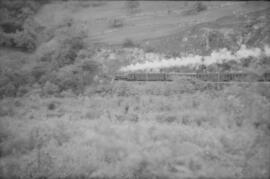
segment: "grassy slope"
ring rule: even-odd
[[[186,16],[182,13],[193,6],[194,2],[189,2],[187,5],[183,2],[150,2],[144,1],[140,2],[139,12],[133,15],[129,15],[125,6],[125,2],[121,1],[115,2],[108,2],[102,6],[98,7],[88,6],[84,4],[80,6],[80,3],[66,3],[65,5],[56,3],[50,4],[44,7],[37,16],[36,19],[43,24],[49,27],[61,24],[67,19],[72,19],[78,27],[83,27],[87,32],[89,36],[89,40],[95,39],[95,40],[111,44],[122,43],[127,38],[135,39],[133,41],[139,41],[147,39],[151,39],[168,35],[183,30],[187,27],[202,23],[214,21],[219,18],[233,14],[238,15],[267,8],[268,4],[267,2],[263,3],[260,5],[252,5],[248,6],[243,3],[245,2],[204,2],[208,6],[208,10],[197,15]],[[122,19],[124,24],[122,28],[112,29],[110,26],[110,20],[114,19]]]
[[[155,39],[149,41],[142,46],[147,47],[151,47],[155,51],[166,53],[179,55],[184,54],[194,54],[209,55],[213,50],[217,50],[222,48],[226,48],[232,51],[237,50],[241,44],[245,44],[249,46],[255,47],[262,46],[265,44],[270,44],[269,33],[269,28],[270,24],[268,20],[270,16],[268,6],[268,9],[249,13],[245,15],[236,16],[232,15],[225,16],[214,21],[197,24],[180,31],[180,32],[168,36]]]

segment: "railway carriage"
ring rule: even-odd
[[[169,80],[168,75],[169,74],[163,73],[132,73],[134,74],[129,74],[128,78],[131,82],[131,80],[138,81],[165,81]]]
[[[151,81],[166,81],[167,79],[167,74],[165,73],[149,73],[148,75],[148,79]]]

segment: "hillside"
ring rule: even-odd
[[[0,2],[0,178],[66,179],[70,178],[89,179],[151,179],[222,178],[253,178],[268,179],[270,175],[270,83],[230,83],[222,84],[208,83],[192,78],[177,78],[172,81],[118,81],[113,79],[117,72],[151,71],[164,72],[202,72],[218,72],[241,71],[259,74],[270,71],[270,3],[263,1],[236,2],[232,1],[107,1],[38,0],[17,1],[6,0]]]
[[[90,40],[112,44],[121,44],[127,38],[129,38],[139,42],[146,39],[154,39],[158,37],[166,36],[176,32],[181,31],[198,24],[215,21],[220,18],[233,15],[236,17],[235,21],[237,21],[237,16],[240,16],[250,12],[259,11],[267,8],[264,3],[258,4],[247,4],[244,2],[207,2],[203,3],[207,6],[207,11],[204,11],[198,14],[184,15],[187,10],[192,9],[196,2],[186,2],[161,1],[153,3],[153,2],[142,1],[139,5],[136,14],[129,14],[124,1],[113,2],[107,2],[104,4],[97,7],[94,7],[84,2],[72,2],[68,3],[64,6],[57,3],[47,5],[42,8],[35,18],[40,23],[41,23],[47,27],[59,26],[69,21],[79,28],[84,29],[88,35]],[[111,24],[115,20],[121,21],[120,27],[115,27]],[[53,13],[50,12],[53,8]]]
[[[50,1],[40,7],[33,17],[30,25],[37,33],[37,48],[42,44],[48,43],[48,47],[52,41],[57,41],[63,33],[69,29],[70,33],[74,34],[83,33],[83,39],[86,46],[93,46],[93,44],[107,44],[115,46],[123,44],[129,40],[134,44],[140,46],[146,51],[153,51],[170,55],[179,56],[190,54],[196,54],[203,55],[211,53],[214,50],[224,47],[234,51],[240,48],[241,43],[255,47],[269,43],[269,9],[269,3],[265,2],[213,2],[209,1],[202,4],[208,9],[197,12],[196,7],[196,2],[154,2],[142,1],[135,9],[136,11],[131,13],[126,2],[122,1],[104,2],[86,1]]]
[[[150,46],[154,49],[161,52],[166,53],[170,53],[174,54],[178,56],[182,54],[193,54],[204,55],[209,54],[213,51],[218,49],[227,48],[228,50],[235,51],[239,49],[242,44],[244,44],[250,47],[261,47],[266,44],[270,44],[269,33],[269,15],[269,9],[239,15],[230,15],[219,18],[216,20],[204,23],[196,24],[183,30],[178,33],[150,41],[148,44]]]

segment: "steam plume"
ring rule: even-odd
[[[244,45],[242,45],[239,50],[234,53],[225,48],[217,51],[213,51],[210,56],[189,55],[185,57],[180,58],[180,57],[165,59],[167,58],[160,58],[160,56],[156,54],[156,56],[151,55],[148,59],[146,54],[146,61],[139,63],[132,64],[121,68],[120,71],[124,72],[142,70],[146,71],[153,70],[158,70],[162,68],[177,67],[185,66],[196,67],[203,64],[207,66],[217,63],[219,64],[227,62],[232,60],[237,61],[241,59],[250,57],[255,58],[264,57],[262,56],[270,57],[270,47],[266,45],[265,45],[263,49],[257,48],[248,48]]]

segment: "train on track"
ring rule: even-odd
[[[116,74],[115,79],[115,80],[136,81],[172,81],[176,79],[183,78],[193,78],[204,81],[220,82],[233,81],[270,81],[270,72],[266,72],[262,74],[251,73],[239,72],[227,72],[223,73],[215,72],[195,73],[151,73],[141,72],[137,72],[135,73],[120,73]]]

